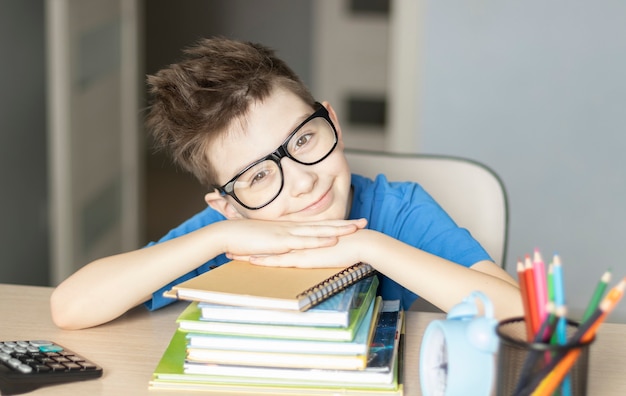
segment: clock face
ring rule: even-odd
[[[446,391],[446,387],[448,376],[448,355],[447,344],[443,332],[438,326],[434,327],[430,326],[424,336],[428,341],[422,348],[420,363],[421,365],[420,378],[424,392],[428,396],[444,396]]]
[[[489,308],[489,314],[483,317],[476,317],[476,307],[466,307],[469,303],[465,301],[449,310],[446,320],[434,320],[427,326],[422,339],[420,354],[420,369],[419,373],[422,392],[425,396],[448,396],[489,395],[492,387],[494,366],[494,354],[497,349],[497,338],[495,334],[496,321],[493,317],[493,310]],[[491,307],[489,300],[485,296],[483,300],[485,306]],[[480,292],[475,292],[469,297],[483,296]]]

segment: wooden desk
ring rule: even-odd
[[[50,339],[89,358],[105,368],[102,379],[47,387],[29,393],[35,395],[140,395],[163,396],[187,394],[197,395],[202,393],[189,392],[148,391],[148,385],[151,375],[176,328],[175,320],[187,303],[181,302],[155,312],[149,312],[142,307],[136,308],[113,322],[91,329],[72,331],[58,329],[51,321],[49,306],[49,298],[53,288],[0,284],[0,340],[35,339]],[[603,324],[592,349],[590,367],[589,394],[606,396],[626,394],[626,378],[623,367],[626,363],[626,324]],[[411,312],[407,316],[407,333],[405,362],[405,395],[420,395],[418,373],[419,346],[424,329],[431,320],[442,317],[441,313]]]

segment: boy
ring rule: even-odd
[[[97,260],[83,267],[57,287],[51,298],[52,318],[59,327],[71,329],[90,327],[112,320],[140,303],[156,309],[173,301],[161,296],[171,286],[233,259],[247,260],[258,265],[315,267],[320,266],[344,267],[360,261],[371,263],[382,275],[380,291],[384,298],[399,298],[407,309],[417,296],[411,290],[446,311],[474,290],[481,290],[491,297],[499,317],[517,316],[522,312],[517,284],[507,273],[493,263],[487,254],[466,230],[460,229],[420,187],[413,183],[388,183],[382,175],[374,181],[351,174],[343,152],[342,130],[330,103],[317,103],[295,73],[270,50],[260,45],[217,38],[204,40],[186,51],[187,58],[149,77],[153,101],[147,123],[158,145],[169,150],[178,164],[195,175],[207,189],[207,208],[168,233],[160,242],[141,249]]]

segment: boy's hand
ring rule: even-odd
[[[332,246],[338,243],[340,237],[352,234],[358,230],[364,228],[368,222],[364,219],[354,220],[340,220],[313,222],[298,222],[264,221],[244,219],[240,220],[228,220],[220,224],[225,240],[225,252],[228,257],[241,260],[248,260],[248,257],[282,254],[296,250],[309,249],[314,249]]]
[[[362,260],[360,256],[360,252],[359,245],[362,249],[362,243],[363,239],[361,237],[368,231],[359,231],[338,237],[336,243],[332,245],[298,249],[294,249],[288,252],[262,255],[232,256],[233,259],[248,261],[253,264],[268,266],[287,267],[313,268],[328,267],[346,267]]]

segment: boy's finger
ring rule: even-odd
[[[360,228],[353,224],[348,224],[344,225],[339,225],[335,226],[327,225],[314,225],[300,226],[295,228],[290,231],[291,234],[295,236],[327,237],[332,237],[350,234],[355,232]]]
[[[367,219],[361,218],[362,219],[346,220],[328,220],[316,222],[306,222],[302,223],[303,225],[320,226],[329,226],[340,227],[348,225],[355,225],[360,228],[361,228],[367,225]]]

